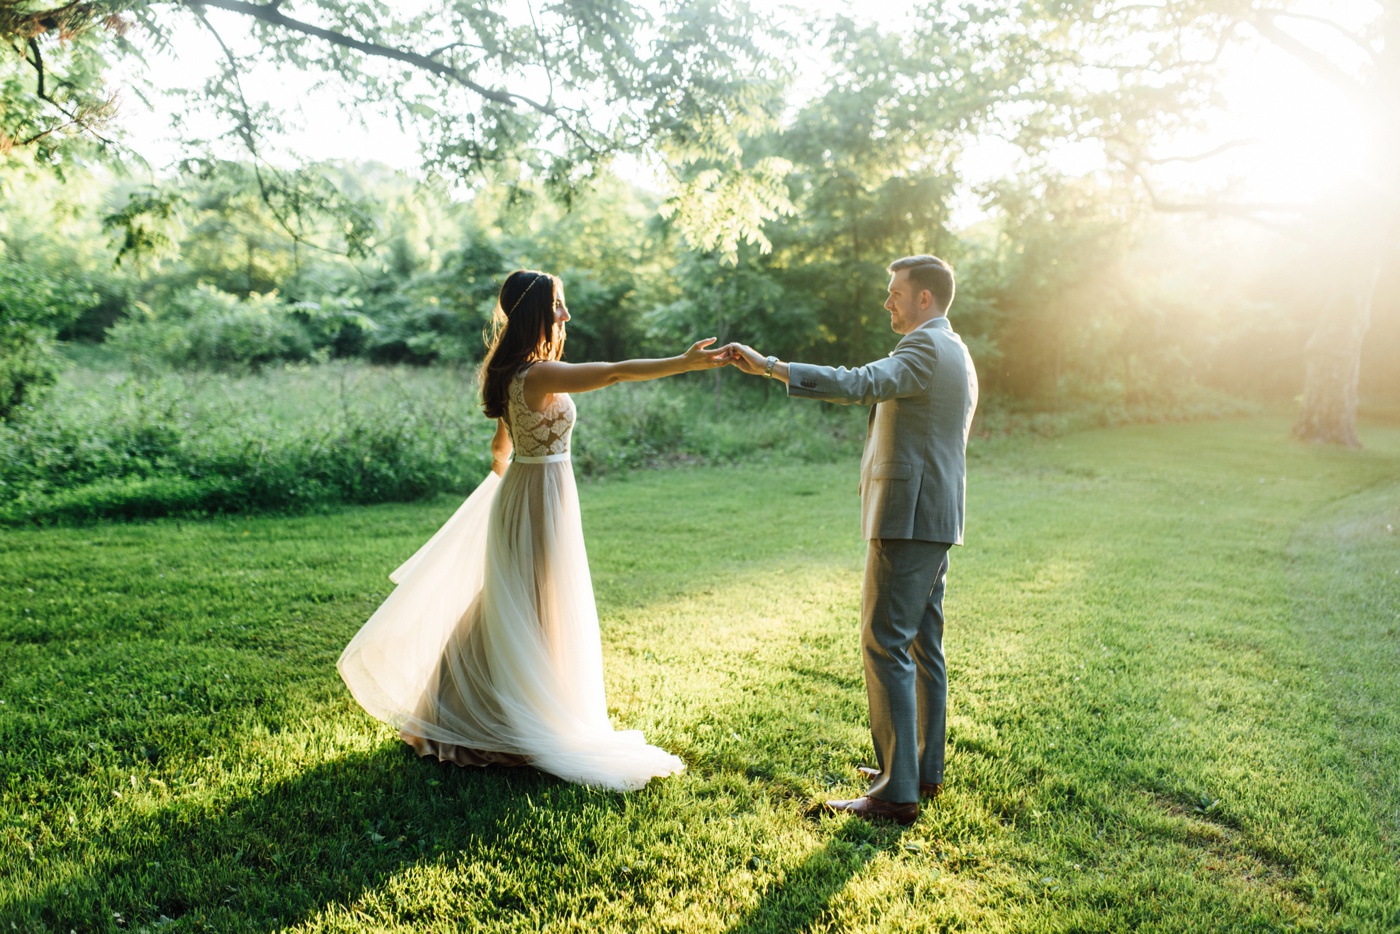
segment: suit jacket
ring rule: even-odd
[[[946,317],[938,317],[905,335],[888,357],[854,369],[825,367],[798,363],[789,364],[789,395],[845,404],[873,405],[861,466],[862,534],[865,539],[906,539],[963,544],[966,469],[965,448],[978,396],[978,383],[971,356]]]

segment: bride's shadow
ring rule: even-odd
[[[341,757],[267,785],[247,797],[191,805],[176,799],[106,830],[104,852],[121,854],[104,862],[86,862],[82,871],[9,903],[22,931],[38,925],[44,930],[131,931],[162,919],[184,920],[191,930],[270,930],[298,924],[332,904],[348,905],[412,865],[441,860],[452,863],[487,850],[541,807],[570,810],[609,805],[610,799],[526,768],[460,768],[414,757],[405,746],[389,744],[372,752]]]

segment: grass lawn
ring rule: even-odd
[[[688,772],[627,796],[581,789],[529,770],[463,770],[419,759],[354,704],[333,670],[338,652],[391,586],[385,576],[452,512],[454,500],[348,509],[328,515],[0,531],[0,934],[12,931],[776,931],[1398,931],[1400,920],[1400,425],[1367,424],[1359,454],[1288,443],[1285,421],[1264,418],[985,442],[973,452],[968,547],[954,551],[949,590],[950,748],[947,791],[908,830],[803,815],[812,800],[860,793],[853,767],[870,759],[856,625],[863,546],[857,535],[856,464],[679,469],[585,484],[585,523],[602,617],[613,720],[680,754]]]

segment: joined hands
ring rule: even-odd
[[[751,375],[763,375],[767,367],[767,357],[760,354],[751,347],[734,341],[721,349],[726,353],[728,362],[742,371]]]
[[[716,368],[730,364],[751,375],[763,375],[767,365],[767,358],[748,346],[737,342],[732,342],[718,348],[712,348],[716,338],[706,338],[695,343],[682,355],[692,369]]]
[[[713,347],[716,338],[707,338],[693,344],[682,356],[687,369],[712,369],[731,364],[748,375],[768,376],[786,383],[788,379],[787,364],[776,361],[770,370],[767,357],[747,345],[737,342],[732,342],[717,348]]]

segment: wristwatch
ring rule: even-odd
[[[766,359],[766,366],[763,374],[765,378],[772,378],[775,365],[778,357],[769,355]]]

